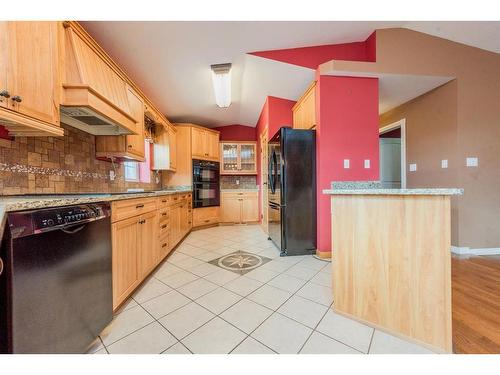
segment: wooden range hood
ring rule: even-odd
[[[108,135],[137,134],[141,131],[139,127],[143,119],[135,118],[138,112],[133,110],[141,101],[138,95],[113,67],[112,60],[78,24],[73,22],[63,22],[63,36],[61,59],[63,64],[62,75],[61,122],[95,135]]]

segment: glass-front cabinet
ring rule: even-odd
[[[221,142],[221,153],[220,174],[233,174],[237,175],[248,174],[257,174],[256,151],[256,142]]]

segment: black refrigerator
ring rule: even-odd
[[[268,221],[269,239],[278,247],[281,256],[314,254],[316,250],[316,179],[315,130],[302,130],[283,127],[274,135],[268,143],[268,177]]]

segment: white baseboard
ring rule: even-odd
[[[454,254],[461,255],[478,255],[476,256],[483,255],[500,255],[500,248],[480,248],[460,247],[452,246],[450,251]]]

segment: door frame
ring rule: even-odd
[[[267,172],[267,160],[268,156],[267,153],[268,132],[268,128],[265,128],[263,132],[261,133],[259,141],[260,147],[260,154],[259,156],[261,160],[260,167],[260,173],[261,179],[260,183],[261,201],[261,210],[259,219],[261,226],[265,233],[268,233],[269,214],[264,215],[264,210],[267,209],[268,200],[267,193],[267,188],[268,178],[264,179],[264,173]]]
[[[380,135],[399,128],[401,129],[401,189],[405,189],[407,184],[406,171],[406,119],[404,118],[380,128],[379,129],[379,138]]]

